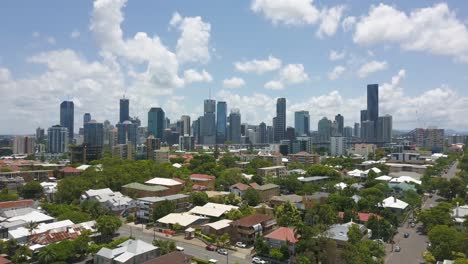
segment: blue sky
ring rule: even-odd
[[[1,121],[0,134],[32,133],[37,126],[48,127],[59,122],[59,103],[66,98],[74,100],[76,126],[81,127],[83,112],[90,112],[97,121],[109,120],[114,124],[118,119],[118,99],[125,93],[131,100],[131,115],[140,117],[145,125],[149,107],[161,106],[173,122],[186,113],[195,118],[202,114],[203,99],[207,98],[210,90],[213,98],[227,101],[228,108],[240,108],[243,122],[257,124],[262,121],[271,124],[277,97],[287,97],[288,124],[293,125],[293,111],[310,110],[313,130],[321,117],[333,118],[338,113],[344,114],[346,126],[358,121],[360,109],[365,109],[365,88],[368,83],[380,83],[381,113],[393,115],[394,127],[401,129],[430,126],[468,130],[467,122],[460,122],[460,117],[468,112],[468,3],[464,1],[441,2],[435,1],[326,1],[294,0],[204,1],[147,1],[99,0],[95,1],[5,1],[0,8],[0,101]]]

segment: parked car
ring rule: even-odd
[[[211,259],[207,261],[210,263],[214,263],[212,264],[218,263],[218,260],[214,259]]]
[[[396,246],[394,249],[395,252],[400,252],[401,250],[400,246]]]
[[[206,250],[211,251],[215,251],[216,249],[217,248],[213,245],[207,245],[206,248]]]
[[[410,234],[406,232],[405,234],[404,232],[404,238],[408,238],[410,235]]]
[[[222,248],[219,248],[215,251],[218,253],[222,255],[228,255],[228,251],[227,250]]]
[[[253,259],[252,257],[252,263],[259,264],[265,264],[268,262],[264,260],[263,260],[258,257],[254,257]]]
[[[176,246],[176,250],[179,251],[184,251],[184,248],[179,246]]]
[[[413,228],[417,225],[416,224],[415,222],[411,222],[410,226]]]
[[[247,246],[245,243],[241,242],[237,242],[236,245],[237,247],[242,248],[246,248]]]

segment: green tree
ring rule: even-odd
[[[22,187],[22,189],[21,194],[23,198],[28,199],[39,199],[43,194],[43,188],[38,181],[31,181],[27,183]]]
[[[285,227],[298,225],[301,221],[301,216],[299,211],[291,202],[287,201],[287,202],[275,207],[274,211],[277,222],[279,226],[283,226]]]
[[[115,233],[120,227],[122,223],[120,219],[114,216],[108,215],[104,215],[99,217],[96,221],[96,227],[98,231],[104,239],[104,241],[108,241]]]
[[[24,264],[29,263],[28,260],[32,255],[32,253],[28,246],[22,245],[20,246],[19,246],[12,258],[12,262],[16,264]]]
[[[255,158],[251,160],[244,170],[246,174],[255,174],[256,176],[257,170],[257,169],[265,167],[273,166],[273,164],[269,161],[259,158]]]
[[[240,160],[239,157],[235,156],[231,154],[226,154],[221,158],[219,159],[218,163],[226,168],[233,168],[236,166],[236,162]]]
[[[216,178],[215,183],[216,189],[222,191],[229,191],[230,186],[240,182],[245,182],[245,178],[242,175],[242,173],[240,169],[236,168],[228,168],[230,169],[226,169],[220,173],[219,177]]]
[[[243,198],[247,203],[247,204],[251,206],[255,206],[259,204],[261,200],[261,198],[260,193],[256,190],[252,188],[248,188],[244,193]]]
[[[354,245],[355,245],[360,241],[362,240],[363,235],[360,230],[359,227],[359,225],[355,224],[353,224],[349,229],[347,234],[348,238],[348,242]]]
[[[269,256],[274,259],[279,260],[283,260],[284,258],[284,256],[280,249],[276,248],[272,248],[270,251]]]
[[[196,206],[202,206],[206,204],[209,200],[208,195],[204,192],[194,192],[190,194],[190,199],[192,204]]]
[[[28,229],[29,237],[30,237],[34,234],[34,230],[37,229],[37,228],[39,224],[37,222],[31,221],[26,223],[25,228]]]
[[[154,208],[153,213],[153,220],[155,221],[171,213],[175,212],[176,206],[174,202],[169,200],[164,200],[156,205]]]
[[[393,237],[394,229],[390,222],[383,218],[379,220],[376,216],[372,215],[369,219],[367,223],[367,228],[371,230],[372,230],[372,239],[381,239],[385,241],[388,241]]]
[[[164,240],[157,239],[153,240],[153,245],[159,248],[161,256],[167,254],[176,250],[176,245],[174,241]]]
[[[57,260],[57,256],[53,249],[49,247],[44,247],[46,248],[41,249],[39,253],[38,252],[38,257],[39,263],[44,264],[49,264],[53,263]]]
[[[437,260],[453,259],[453,251],[458,251],[460,247],[463,238],[462,234],[455,229],[456,228],[449,227],[445,225],[439,225],[432,227],[428,234],[429,239],[432,245],[429,248],[430,251]]]
[[[451,225],[452,223],[452,219],[450,214],[451,212],[451,206],[449,203],[441,202],[436,206],[430,209],[422,211],[418,216],[418,220],[422,222],[424,227],[424,229],[426,232],[432,229],[432,227],[436,226],[437,225]]]
[[[237,205],[242,202],[242,198],[238,196],[233,193],[229,193],[229,195],[225,196],[224,199],[224,203],[226,204],[238,206]]]
[[[254,247],[256,251],[259,255],[268,256],[270,251],[270,248],[266,242],[263,238],[263,237],[258,236],[260,237],[257,237],[254,243]]]

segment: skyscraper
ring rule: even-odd
[[[44,141],[45,137],[45,130],[42,128],[38,127],[36,130],[36,141],[38,142],[40,142]]]
[[[337,124],[337,130],[336,132],[338,136],[343,136],[344,134],[344,117],[340,114],[339,114],[335,116],[335,120]]]
[[[68,129],[59,125],[56,125],[49,128],[48,129],[48,134],[47,132],[48,140],[48,152],[51,153],[63,153],[67,151],[68,149]]]
[[[323,142],[324,141],[329,141],[331,136],[332,124],[331,120],[325,117],[323,117],[318,123],[318,130],[319,140]]]
[[[186,115],[182,115],[184,116],[181,116],[181,131],[180,135],[182,136],[189,135],[190,137],[191,133],[191,121],[190,116]]]
[[[308,111],[298,111],[296,112],[295,113],[295,121],[294,125],[297,137],[298,136],[308,135],[310,130],[310,116]]]
[[[121,99],[120,100],[120,111],[119,122],[122,123],[127,120],[130,120],[129,109],[129,99],[123,98]]]
[[[13,140],[13,144],[12,149],[14,154],[33,154],[35,150],[35,144],[36,140],[34,137],[26,136],[15,136]]]
[[[95,120],[91,120],[85,124],[84,127],[84,143],[91,146],[101,147],[102,149],[103,145],[103,141],[104,133],[103,123],[99,123]]]
[[[265,123],[263,122],[262,121],[259,125],[259,143],[263,144],[268,143],[267,127]]]
[[[373,121],[367,120],[362,123],[361,130],[361,140],[362,138],[365,142],[372,143],[375,141],[375,126]]]
[[[353,136],[359,138],[361,137],[361,134],[360,123],[354,123],[354,129]]]
[[[85,124],[91,121],[91,114],[89,113],[85,113],[83,116],[83,129],[85,125]]]
[[[69,130],[68,131],[69,142],[73,142],[74,132],[74,103],[71,101],[63,101],[60,105],[60,126],[65,127]]]
[[[216,117],[215,113],[216,107],[216,101],[211,99],[206,99],[204,102],[204,116],[203,121],[201,124],[202,140],[202,144],[212,145],[216,143]]]
[[[154,151],[160,149],[161,145],[161,142],[159,138],[156,138],[152,135],[151,135],[147,137],[146,144],[146,158],[149,160],[154,160]]]
[[[388,115],[386,115],[378,118],[378,122],[377,129],[378,132],[377,137],[377,142],[385,144],[386,143],[391,143],[392,139],[392,116]]]
[[[286,123],[286,99],[284,98],[279,98],[277,99],[276,108],[276,121],[274,125],[274,129],[275,131],[274,133],[275,141],[278,142],[281,140],[285,139]]]
[[[230,140],[235,144],[240,144],[241,142],[241,115],[239,109],[234,108],[233,110],[232,108],[229,117],[229,126],[230,132],[229,130]]]
[[[154,107],[149,110],[148,115],[148,134],[160,139],[162,141],[163,137],[165,126],[165,113],[162,108],[158,107]]]
[[[370,84],[368,85],[367,86],[367,120],[374,122],[374,136],[373,140],[375,141],[375,138],[377,134],[377,126],[379,114],[379,99],[378,92],[379,88],[378,84]]]
[[[226,102],[220,101],[217,104],[217,118],[216,123],[217,121],[216,134],[216,143],[221,144],[222,144],[226,141],[227,117],[227,107]]]
[[[126,144],[130,141],[133,148],[137,147],[136,146],[137,138],[137,124],[133,123],[132,122],[127,120],[122,123],[119,123],[115,126],[117,126],[117,143],[120,144]]]

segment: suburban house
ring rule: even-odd
[[[303,198],[304,197],[299,195],[293,194],[288,194],[290,195],[285,195],[275,196],[271,197],[269,201],[272,207],[274,207],[283,204],[287,202],[291,202],[296,208],[300,210],[304,210]]]
[[[146,184],[151,185],[155,185],[162,186],[168,188],[167,195],[174,194],[176,194],[182,191],[185,182],[179,179],[175,179],[165,178],[156,177],[154,178],[149,180],[145,182]]]
[[[379,220],[383,219],[382,218],[382,217],[376,214],[372,213],[357,212],[357,218],[359,219],[356,219],[358,222],[363,224],[367,223],[372,216],[374,216]],[[344,212],[339,212],[338,215],[340,219],[343,219],[344,217]]]
[[[194,257],[178,251],[174,251],[174,252],[169,253],[144,262],[143,264],[194,264],[198,263],[192,258]]]
[[[146,197],[153,196],[158,197],[168,195],[168,188],[163,186],[155,185],[147,185],[135,182],[122,186],[122,193],[129,196],[141,198],[139,197]]]
[[[37,227],[33,232],[35,234],[41,234],[49,231],[50,230],[64,228],[71,227],[75,224],[72,221],[68,220],[64,220],[62,221],[46,223],[40,223]],[[8,231],[8,239],[14,239],[20,243],[26,243],[28,240],[28,238],[31,234],[29,230],[25,227],[22,226],[15,229]]]
[[[2,212],[0,215],[1,222],[0,223],[0,238],[10,238],[9,232],[25,226],[29,222],[34,222],[39,224],[44,223],[51,223],[56,220],[52,217],[43,213],[36,209],[30,208],[18,208],[20,209],[15,209]]]
[[[65,240],[72,240],[78,238],[83,232],[88,231],[92,233],[96,232],[95,225],[95,221],[85,222],[69,226],[63,226],[59,228],[50,229],[46,231],[41,233],[40,230],[34,231],[32,235],[29,239],[32,248],[40,248],[47,245]]]
[[[256,238],[262,236],[267,233],[271,232],[276,225],[276,219],[272,216],[261,214],[255,214],[242,218],[231,223],[231,241],[239,241],[243,242],[247,244],[253,244]]]
[[[303,197],[303,201],[305,208],[305,209],[309,209],[313,207],[314,207],[315,204],[324,203],[326,202],[330,194],[331,193],[322,192],[318,192],[311,195],[306,195]]]
[[[237,183],[229,187],[229,191],[232,193],[233,193],[238,196],[242,197],[246,190],[252,187],[246,184],[241,183]]]
[[[0,202],[0,214],[4,212],[4,211],[23,208],[33,207],[34,203],[34,201],[32,200],[20,200],[18,201],[14,201]]]
[[[269,167],[257,168],[257,175],[261,177],[268,177],[266,176],[273,177],[280,177],[287,176],[288,174],[288,172],[285,166],[273,166]]]
[[[127,196],[126,196],[119,192],[114,192],[108,188],[98,189],[97,190],[91,189],[85,192],[81,197],[81,203],[82,203],[88,200],[93,200],[97,201],[104,207],[113,212],[120,212],[128,210],[135,208],[137,204],[134,200]]]
[[[295,252],[295,247],[298,242],[299,242],[300,237],[301,236],[297,234],[295,229],[287,227],[279,227],[279,228],[264,236],[266,243],[270,246],[275,248],[279,248],[283,245],[287,245],[289,249],[291,252]]]
[[[191,227],[199,226],[205,224],[209,222],[209,218],[195,215],[188,213],[171,213],[157,220],[157,222],[161,227],[166,228],[172,229],[174,225],[178,224],[179,225],[184,228]]]
[[[400,200],[393,196],[392,196],[383,200],[379,205],[381,207],[388,208],[392,211],[396,213],[401,213],[407,209],[409,205],[405,202]]]
[[[332,261],[331,263],[342,263],[341,258],[341,254],[347,243],[349,239],[348,234],[349,229],[354,225],[358,225],[359,229],[362,234],[362,239],[367,239],[371,237],[372,231],[367,229],[364,225],[358,224],[352,222],[348,222],[348,223],[332,225],[324,234],[327,238],[334,240],[336,243],[336,248],[333,250],[327,250],[328,259]]]
[[[201,174],[191,174],[189,177],[189,178],[194,184],[195,185],[203,186],[207,188],[208,189],[213,190],[215,186],[215,181],[216,177],[211,175]]]
[[[234,221],[227,219],[223,219],[212,223],[208,223],[201,226],[201,231],[206,235],[214,235],[219,236],[225,233],[231,233],[229,232],[230,224]]]
[[[149,260],[153,259],[159,255],[159,249],[152,245],[141,240],[134,240],[130,239],[122,243],[115,249],[103,248],[97,252],[94,258],[94,264],[138,264],[143,263]]]
[[[153,211],[156,207],[164,201],[172,201],[175,205],[175,212],[183,212],[187,210],[190,206],[190,200],[188,195],[182,194],[176,194],[160,197],[145,197],[137,199],[139,209],[136,214],[136,216],[140,221],[147,222],[152,219]]]
[[[253,188],[257,190],[260,194],[261,200],[261,202],[266,202],[270,200],[272,196],[278,196],[280,193],[280,189],[279,185],[268,183],[270,184],[258,185],[256,184],[252,185]]]
[[[208,202],[210,203],[207,203],[203,206],[196,206],[189,211],[190,214],[201,216],[208,217],[212,219],[217,219],[229,211],[233,209],[239,209],[237,208],[239,207],[230,205],[214,203]]]
[[[83,171],[73,167],[65,167],[59,170],[59,174],[62,178],[74,176],[78,176],[81,175],[82,172]]]
[[[468,214],[468,205],[466,205],[460,206],[458,202],[456,206],[452,211],[451,215],[454,221],[456,227],[460,229],[465,227],[463,227],[463,226],[466,219],[465,218]]]

